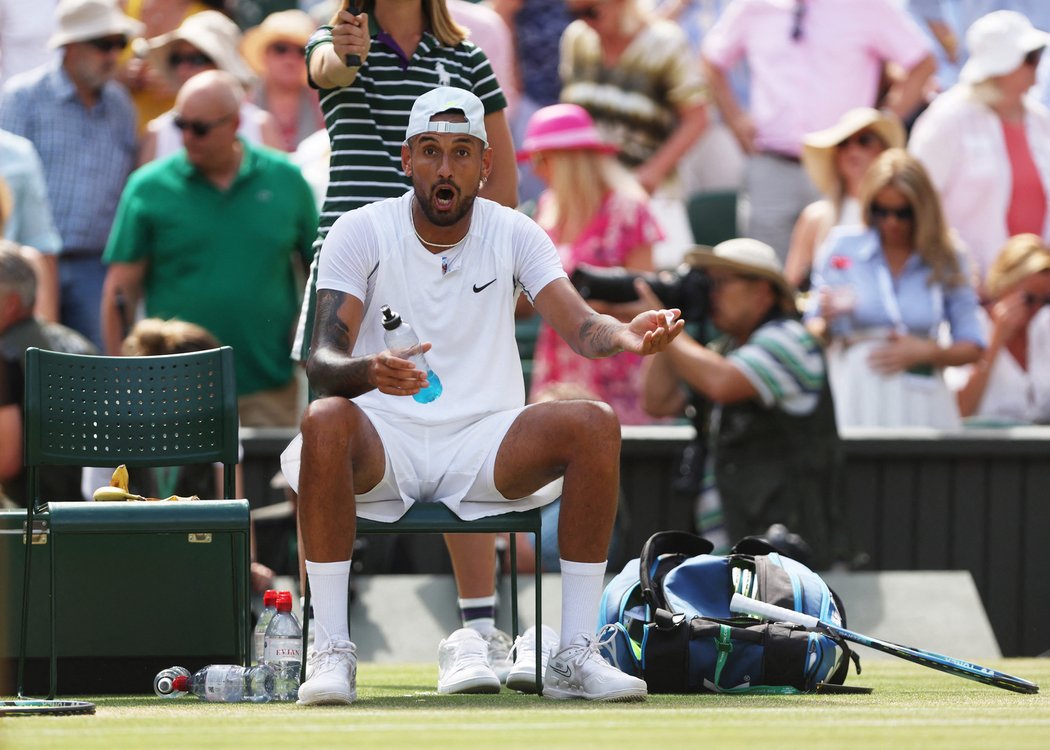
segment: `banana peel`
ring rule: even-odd
[[[164,498],[146,497],[128,492],[117,487],[111,486],[104,486],[95,490],[93,494],[93,499],[98,502],[121,501],[155,501],[159,502],[170,501],[197,501],[201,499],[196,495],[188,496],[182,496],[174,495]]]
[[[129,491],[129,474],[126,466],[122,464],[115,469],[112,475],[109,487],[118,488],[127,494]]]

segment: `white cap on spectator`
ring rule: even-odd
[[[420,96],[413,105],[405,137],[406,142],[414,136],[427,132],[464,133],[478,138],[486,147],[488,144],[484,121],[485,113],[483,104],[479,98],[467,90],[454,87],[438,87]],[[461,111],[466,118],[466,123],[455,123],[444,121],[431,122],[435,115],[455,110]]]
[[[1036,29],[1024,15],[1013,11],[999,10],[981,17],[971,25],[966,34],[967,47],[970,57],[960,72],[959,79],[967,83],[978,83],[997,76],[1008,74],[1021,66],[1027,53],[1049,46],[1050,34]]]
[[[103,38],[109,36],[122,35],[129,39],[140,35],[144,27],[141,23],[125,15],[117,5],[116,0],[62,0],[55,9],[56,29],[49,41],[50,48],[58,48],[73,43]],[[37,12],[27,10],[22,12],[28,13]]]

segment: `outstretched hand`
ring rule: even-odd
[[[417,394],[428,385],[427,375],[418,369],[408,357],[418,353],[427,353],[432,345],[428,342],[407,350],[395,352],[386,350],[374,356],[369,365],[369,381],[382,393],[398,396],[409,396]]]
[[[642,355],[649,355],[664,351],[683,329],[685,324],[679,309],[660,309],[647,311],[639,314],[624,329],[620,344],[623,350]]]

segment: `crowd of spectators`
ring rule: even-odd
[[[306,396],[296,396],[284,350],[303,360],[309,348],[314,298],[311,274],[295,266],[316,256],[331,225],[343,213],[408,189],[399,151],[409,109],[417,96],[441,84],[469,88],[483,100],[495,168],[480,194],[530,213],[558,245],[568,271],[578,262],[642,272],[677,266],[693,241],[685,210],[691,191],[718,188],[738,191],[738,234],[771,246],[809,334],[790,329],[808,347],[807,334],[822,343],[838,426],[957,428],[969,421],[1012,424],[1050,421],[1050,313],[1050,64],[1044,61],[1050,5],[1036,0],[597,0],[364,0],[361,27],[333,0],[1,0],[0,5],[0,195],[5,238],[36,275],[30,312],[24,283],[0,278],[20,301],[16,318],[67,325],[102,351],[114,350],[136,320],[148,315],[194,321],[237,349],[242,395],[265,394],[244,423],[294,426]],[[610,402],[624,423],[645,422],[640,369],[627,358],[583,364],[540,333],[533,401],[563,382]],[[291,311],[303,300],[297,340]],[[361,54],[361,67],[345,65],[345,54]]]

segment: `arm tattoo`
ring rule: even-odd
[[[622,350],[614,342],[614,334],[624,325],[608,315],[593,314],[586,318],[581,325],[579,330],[580,354],[592,358],[608,356],[616,353]]]
[[[324,396],[343,396],[349,398],[365,393],[374,387],[368,382],[369,358],[351,356],[352,347],[350,332],[338,313],[346,300],[346,294],[337,290],[318,290],[314,335],[307,370],[311,385],[318,394]]]

